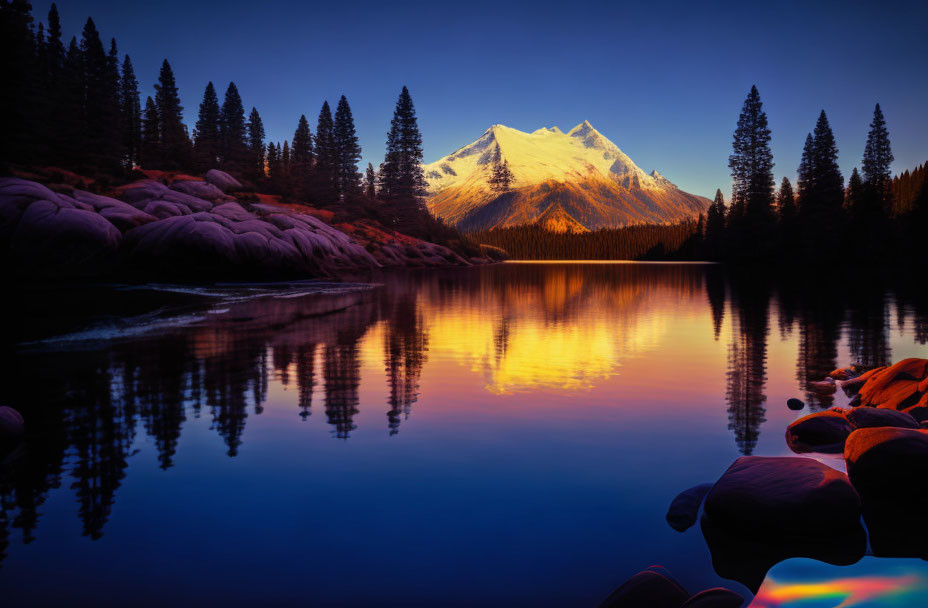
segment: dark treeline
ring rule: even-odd
[[[894,159],[886,122],[879,104],[875,105],[859,170],[855,167],[846,183],[838,165],[838,147],[824,109],[819,115],[812,130],[805,139],[795,188],[786,177],[776,190],[773,174],[773,156],[770,146],[771,133],[758,91],[753,86],[744,103],[733,139],[733,151],[729,159],[733,185],[731,206],[727,206],[720,190],[708,211],[701,247],[703,257],[737,262],[792,259],[804,263],[828,263],[840,260],[870,263],[925,260],[918,250],[920,240],[928,227],[928,186],[923,166],[892,179],[890,166]]]
[[[752,86],[737,123],[729,164],[733,181],[733,198],[729,206],[720,191],[700,221],[666,226],[639,226],[582,233],[552,233],[533,226],[484,230],[471,235],[474,241],[506,249],[515,259],[698,259],[743,263],[785,261],[826,264],[839,260],[872,263],[925,261],[919,242],[928,231],[928,185],[926,164],[892,178],[889,167],[893,159],[888,129],[880,106],[876,104],[861,162],[845,183],[837,163],[838,147],[824,110],[805,140],[796,187],[785,177],[776,189],[773,172],[774,162],[770,145],[771,133],[757,88]]]
[[[644,225],[584,232],[555,233],[536,225],[529,225],[491,229],[471,233],[467,236],[475,242],[501,248],[507,251],[513,259],[564,260],[568,259],[587,260],[635,260],[696,259],[699,253],[697,235],[703,233],[701,222],[686,222],[670,225]]]
[[[425,212],[423,199],[425,184],[421,169],[422,143],[413,102],[405,86],[400,93],[387,138],[385,159],[377,172],[369,164],[363,178],[358,166],[362,154],[347,97],[341,96],[333,111],[327,101],[322,103],[314,133],[305,115],[296,120],[292,141],[268,141],[258,108],[247,108],[234,81],[229,83],[221,97],[212,81],[206,84],[192,132],[183,122],[183,108],[171,64],[164,59],[152,95],[142,95],[129,54],[120,56],[115,38],[106,45],[89,17],[81,33],[65,44],[56,5],[52,3],[46,22],[35,23],[30,2],[0,0],[0,69],[5,79],[0,95],[0,174],[10,173],[11,167],[56,167],[94,178],[93,188],[103,189],[114,183],[134,178],[133,169],[199,173],[218,167],[238,177],[247,190],[280,195],[284,201],[332,209],[343,219],[370,218],[415,236],[444,242],[457,235]]]

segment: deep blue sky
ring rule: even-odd
[[[334,105],[341,93],[350,99],[366,162],[379,163],[395,100],[403,83],[410,88],[419,116],[427,163],[477,139],[490,124],[499,123],[527,131],[554,124],[565,130],[587,119],[647,171],[656,168],[685,190],[711,197],[717,187],[730,190],[727,162],[733,129],[743,100],[752,83],[758,86],[772,127],[777,181],[785,174],[793,179],[804,139],[824,107],[835,130],[845,177],[859,163],[874,103],[880,101],[888,122],[898,171],[928,160],[928,39],[926,2],[874,2],[722,3],[700,2],[632,3],[614,2],[341,2],[202,2],[169,0],[141,3],[102,0],[58,3],[66,38],[78,33],[87,16],[92,16],[105,39],[116,36],[121,52],[131,55],[145,95],[150,94],[163,57],[175,70],[188,124],[192,128],[205,83],[212,79],[221,96],[230,80],[235,80],[248,110],[256,105],[273,140],[291,139],[299,115],[305,112],[313,128],[323,99]],[[35,2],[35,16],[44,22],[50,2]]]

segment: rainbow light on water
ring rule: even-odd
[[[835,608],[849,608],[863,605],[868,602],[878,601],[880,606],[912,606],[916,596],[921,600],[928,601],[928,579],[921,576],[909,574],[896,576],[868,576],[836,579],[827,581],[788,583],[778,581],[768,577],[750,605],[753,608],[771,608],[787,606],[827,606]],[[836,603],[824,603],[832,600]]]

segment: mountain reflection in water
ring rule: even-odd
[[[829,407],[841,396],[815,394],[807,386],[841,364],[856,362],[874,366],[923,349],[928,339],[928,301],[911,283],[869,285],[865,290],[847,282],[733,275],[716,266],[660,264],[509,264],[462,270],[392,273],[376,279],[380,286],[329,295],[269,296],[222,303],[190,323],[160,326],[155,332],[82,342],[51,339],[27,344],[6,344],[0,403],[19,409],[27,420],[27,440],[4,458],[0,475],[0,560],[17,537],[27,544],[40,535],[42,509],[51,492],[74,492],[84,536],[102,538],[134,454],[152,442],[161,470],[172,469],[189,420],[207,416],[231,458],[247,447],[246,426],[283,395],[294,424],[325,425],[333,439],[352,442],[362,411],[379,410],[383,434],[396,436],[415,415],[419,399],[448,404],[445,416],[473,414],[493,425],[494,417],[533,408],[537,416],[568,416],[572,400],[583,418],[583,401],[604,391],[684,425],[695,413],[687,410],[687,393],[719,400],[739,454],[755,452],[770,406],[770,382],[780,382],[776,397],[801,396],[813,410]],[[795,378],[770,378],[770,357],[794,361]],[[361,372],[382,364],[379,380]],[[481,394],[494,403],[498,410],[486,411]],[[463,403],[458,396],[464,390],[478,398]],[[781,424],[769,430],[783,441]],[[716,359],[716,343],[728,359]],[[893,338],[903,350],[893,353]]]

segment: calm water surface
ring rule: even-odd
[[[176,604],[366,606],[593,606],[629,576],[655,563],[666,567],[692,591],[722,585],[750,592],[715,575],[699,526],[678,534],[663,519],[671,499],[684,488],[716,478],[742,454],[787,455],[783,429],[799,415],[848,401],[844,395],[819,397],[806,391],[807,383],[846,363],[880,364],[910,356],[928,356],[928,301],[910,282],[875,283],[732,276],[715,266],[659,264],[507,264],[492,267],[379,275],[348,285],[235,286],[202,290],[167,287],[48,291],[24,295],[19,316],[7,320],[0,403],[18,408],[27,419],[28,437],[0,466],[0,583],[5,605],[144,605]],[[924,601],[928,564],[919,560],[865,560],[845,570],[798,559],[774,568],[755,605],[785,605],[793,586],[825,581],[837,601],[813,604],[830,607],[858,592],[881,604]],[[800,397],[809,405],[798,414],[784,407],[788,397]]]

